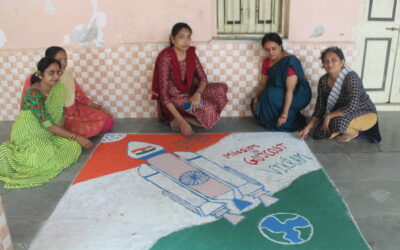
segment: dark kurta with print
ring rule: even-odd
[[[184,111],[183,105],[188,102],[198,86],[198,84],[194,83],[193,88],[186,91],[180,91],[173,79],[172,58],[167,52],[161,55],[158,69],[154,69],[159,71],[159,99],[165,119],[172,120],[173,118],[165,106],[171,102],[184,117],[187,114],[194,117],[206,128],[212,128],[219,119],[222,111],[228,101],[226,94],[228,89],[226,84],[222,83],[208,83],[201,95],[204,105],[194,110],[188,112]],[[197,56],[196,55],[194,77],[198,82],[203,81],[207,82],[207,78]],[[179,65],[181,74],[181,80],[186,82],[186,61],[179,61]]]
[[[325,113],[328,97],[331,90],[327,84],[328,74],[321,77],[318,84],[318,95],[315,109],[313,115],[313,116],[321,119],[312,133],[312,137],[315,139],[329,138],[333,132],[345,133],[351,120],[359,116],[369,113],[376,113],[376,109],[365,90],[359,77],[354,71],[350,71],[346,76],[343,82],[340,94],[336,104],[331,112],[339,110],[345,115],[331,119],[329,126],[330,131],[327,133],[322,130],[323,120]]]

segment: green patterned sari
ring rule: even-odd
[[[12,128],[10,141],[5,142],[0,145],[0,180],[5,182],[4,188],[27,188],[41,185],[49,181],[77,160],[81,152],[81,146],[75,141],[57,136],[45,128],[54,124],[60,125],[62,121],[63,115],[64,101],[66,97],[66,92],[64,84],[56,84],[51,90],[47,98],[43,97],[39,90],[31,88],[26,92],[22,109]]]

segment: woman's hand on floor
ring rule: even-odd
[[[286,123],[287,119],[287,117],[281,116],[278,118],[277,124],[278,126],[279,127]]]
[[[191,125],[185,120],[183,120],[179,122],[179,126],[181,133],[185,135],[186,136],[192,135],[193,133],[193,131]]]
[[[300,139],[305,139],[307,138],[309,134],[311,129],[307,126],[302,130],[300,131],[299,136]]]
[[[88,138],[81,136],[78,135],[76,138],[76,140],[82,147],[86,148],[90,148],[93,144]]]

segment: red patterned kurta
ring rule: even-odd
[[[85,94],[76,82],[74,80],[75,88],[75,99],[74,104],[69,107],[66,107],[65,110],[64,127],[68,130],[76,133],[86,137],[91,137],[103,132],[102,130],[107,120],[112,119],[112,117],[101,110],[88,106],[90,100]],[[22,96],[31,85],[30,83],[31,75],[26,80],[23,90]]]
[[[212,128],[219,119],[222,111],[228,101],[226,94],[227,92],[227,85],[224,83],[208,83],[201,95],[204,105],[194,110],[187,112],[183,110],[183,105],[188,102],[193,94],[198,89],[198,84],[194,83],[192,89],[187,91],[180,91],[177,87],[173,80],[172,59],[168,53],[164,53],[160,58],[159,68],[157,68],[159,77],[159,101],[162,106],[161,110],[164,110],[163,116],[169,121],[173,119],[172,115],[167,112],[165,105],[172,103],[183,116],[193,116],[206,128]],[[196,55],[195,65],[195,78],[199,81],[207,81],[207,78],[197,56]],[[182,82],[186,80],[186,60],[182,61],[179,61],[179,65],[181,73]]]
[[[75,101],[73,105],[65,108],[65,112],[64,127],[68,130],[77,133],[86,137],[91,137],[101,133],[107,119],[112,117],[101,110],[88,106],[90,100],[81,89],[75,80]]]

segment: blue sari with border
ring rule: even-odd
[[[279,131],[292,132],[302,129],[306,124],[306,117],[300,113],[311,101],[311,90],[310,85],[304,74],[301,63],[296,57],[291,55],[282,58],[269,69],[268,74],[268,82],[266,88],[261,93],[259,97],[259,101],[253,111],[253,114],[260,123],[269,130],[274,131]],[[279,127],[277,124],[278,119],[282,112],[284,104],[286,89],[286,81],[288,73],[290,67],[292,67],[298,78],[298,83],[295,88],[286,123]]]

